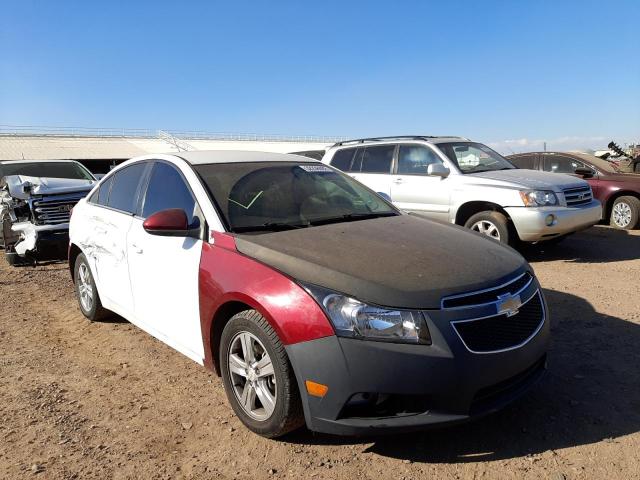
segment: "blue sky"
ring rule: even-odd
[[[545,139],[552,148],[601,147],[613,138],[620,142],[640,141],[640,2],[636,1],[355,2],[249,1],[206,2],[116,1],[111,2],[0,0],[0,124],[138,128],[303,135],[457,134],[493,144],[502,150],[526,151]]]

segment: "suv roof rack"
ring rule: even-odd
[[[349,144],[355,144],[367,142],[410,139],[413,140],[426,140],[442,138],[457,138],[465,140],[469,140],[467,138],[458,136],[441,135],[439,136],[417,135],[398,135],[396,136],[389,136],[375,137],[365,138],[346,140],[335,143],[333,146],[341,146]]]

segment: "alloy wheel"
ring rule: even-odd
[[[88,267],[85,263],[80,263],[78,270],[78,290],[82,307],[86,312],[90,312],[93,306],[94,298],[93,286],[90,280],[90,273]]]
[[[229,374],[235,396],[243,409],[249,416],[259,421],[265,421],[274,413],[276,401],[276,379],[273,364],[265,347],[257,337],[248,332],[240,332],[232,339],[227,358]]]
[[[631,208],[628,204],[623,202],[619,202],[614,206],[612,214],[614,222],[618,227],[623,228],[628,227],[631,222],[632,218],[632,213]]]
[[[496,225],[491,222],[487,220],[481,220],[471,225],[471,230],[475,231],[488,236],[497,240],[500,240],[500,233]]]

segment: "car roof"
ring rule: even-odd
[[[210,151],[187,151],[174,154],[175,156],[183,159],[193,165],[224,163],[259,162],[319,162],[316,160],[298,155],[278,153],[253,151],[229,150],[214,150]]]
[[[365,144],[369,145],[376,144],[398,143],[409,142],[425,142],[435,144],[454,142],[473,142],[470,139],[458,136],[439,136],[417,135],[399,135],[401,136],[378,137],[355,139],[342,141],[334,144],[332,148],[351,147],[357,146]]]
[[[508,158],[529,155],[556,155],[561,156],[572,157],[582,159],[586,161],[603,160],[594,155],[583,152],[577,152],[573,151],[571,152],[549,151],[540,151],[538,152],[525,152],[513,154],[507,156]]]

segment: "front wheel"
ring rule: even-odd
[[[620,229],[627,230],[631,230],[637,227],[640,219],[640,199],[632,196],[621,196],[615,200],[612,208],[610,220],[611,226]]]
[[[484,211],[475,214],[468,219],[464,226],[472,230],[487,236],[497,241],[507,244],[509,244],[515,240],[515,235],[511,235],[508,219],[504,215],[499,212],[493,211]]]
[[[276,333],[263,316],[254,310],[246,310],[235,315],[226,325],[221,336],[220,355],[219,359],[225,390],[232,407],[243,424],[252,431],[267,438],[276,438],[300,427],[304,422],[300,396],[293,371],[284,348]]]
[[[87,258],[83,253],[76,258],[74,270],[74,278],[77,296],[80,309],[85,317],[92,321],[99,321],[108,317],[111,313],[102,306],[94,279],[91,272]]]

